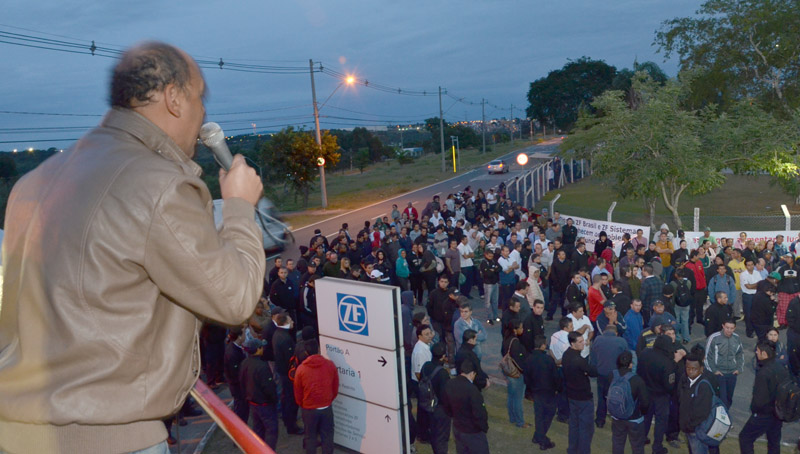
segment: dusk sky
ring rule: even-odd
[[[487,98],[486,119],[508,117],[513,103],[515,117],[525,118],[529,83],[581,56],[601,59],[618,68],[631,67],[634,59],[656,61],[671,77],[677,73],[677,61],[666,61],[652,45],[654,33],[665,19],[692,15],[702,2],[698,0],[619,0],[612,2],[585,0],[543,1],[442,1],[372,2],[303,0],[278,2],[243,0],[219,2],[141,0],[137,2],[43,0],[32,2],[13,0],[4,4],[0,27],[0,41],[24,42],[9,38],[9,33],[87,45],[80,54],[18,46],[0,42],[3,75],[0,79],[0,111],[31,112],[36,114],[0,113],[0,150],[67,147],[72,140],[41,142],[48,139],[75,139],[97,123],[107,108],[109,70],[116,60],[87,53],[92,40],[101,48],[124,49],[142,40],[162,40],[180,47],[198,59],[264,66],[298,68],[294,74],[247,73],[207,67],[203,71],[211,93],[207,103],[208,119],[219,122],[229,135],[248,133],[255,122],[258,131],[276,131],[288,125],[314,127],[308,61],[322,62],[325,68],[389,87],[428,92],[434,96],[402,96],[357,85],[340,87],[321,110],[323,128],[414,123],[438,115],[437,86],[445,87],[450,96],[442,97],[446,121],[481,120],[480,99]],[[341,81],[325,73],[315,73],[318,103],[323,103]],[[92,116],[42,115],[38,113],[77,114]]]

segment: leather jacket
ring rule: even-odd
[[[57,153],[18,181],[9,198],[3,251],[4,277],[0,324],[0,451],[60,452],[135,451],[163,441],[167,436],[160,419],[178,410],[200,373],[198,335],[201,317],[231,325],[239,324],[252,314],[263,287],[265,260],[261,234],[254,220],[254,207],[242,199],[230,198],[223,205],[224,226],[217,232],[212,214],[212,197],[200,176],[201,170],[158,126],[131,110],[114,108],[107,113],[101,124],[63,153]]]

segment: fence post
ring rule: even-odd
[[[610,206],[607,213],[607,222],[612,222],[612,215],[617,203],[615,200]]]
[[[571,177],[570,182],[573,183],[575,182],[574,171],[574,159],[571,159],[570,166],[570,173]]]
[[[557,201],[561,196],[561,194],[557,194],[550,202],[550,210],[549,212],[551,216],[552,216],[555,210],[554,211],[554,206]]]
[[[539,175],[540,193],[540,197],[543,198],[547,191],[546,190],[545,184],[546,184],[545,180],[546,176],[543,171],[544,167],[540,165],[539,170]]]
[[[523,174],[523,197],[520,198],[521,200],[517,202],[520,203],[524,206],[526,205],[527,201],[527,174]]]
[[[786,205],[782,204],[781,206],[783,213],[785,217],[785,229],[787,232],[791,230],[791,216]]]
[[[581,173],[580,171],[581,177],[582,179],[586,177],[585,171],[584,168],[584,164],[585,160],[583,159],[581,159],[580,164],[581,164],[580,169],[581,167]]]
[[[694,207],[693,225],[695,233],[700,231],[700,211],[699,207]]]

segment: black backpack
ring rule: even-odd
[[[429,413],[433,413],[438,406],[438,398],[432,384],[432,380],[443,367],[440,365],[435,367],[433,371],[428,375],[424,375],[420,377],[418,393],[418,407]]]
[[[692,302],[693,298],[691,295],[689,287],[683,279],[682,279],[677,282],[676,297],[676,304],[680,307],[685,307],[689,306]]]
[[[784,381],[780,383],[777,389],[775,403],[775,416],[782,421],[791,422],[800,420],[800,388],[797,384],[791,377],[787,377]]]

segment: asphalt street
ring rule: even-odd
[[[420,189],[385,200],[365,200],[366,207],[334,216],[327,220],[322,221],[293,230],[296,243],[290,246],[280,255],[285,258],[299,258],[299,245],[308,245],[316,229],[320,229],[323,235],[331,239],[336,236],[343,223],[348,223],[351,235],[357,233],[363,226],[365,219],[373,222],[376,218],[391,214],[392,204],[396,204],[401,211],[411,202],[420,213],[435,195],[440,195],[442,202],[450,193],[455,193],[470,185],[474,191],[481,187],[485,191],[515,177],[532,168],[539,162],[543,162],[544,158],[531,158],[524,167],[516,163],[516,156],[523,151],[530,156],[548,156],[556,152],[561,139],[555,139],[512,152],[502,157],[510,166],[509,172],[502,174],[488,174],[485,164],[471,171],[455,177],[447,179]]]

